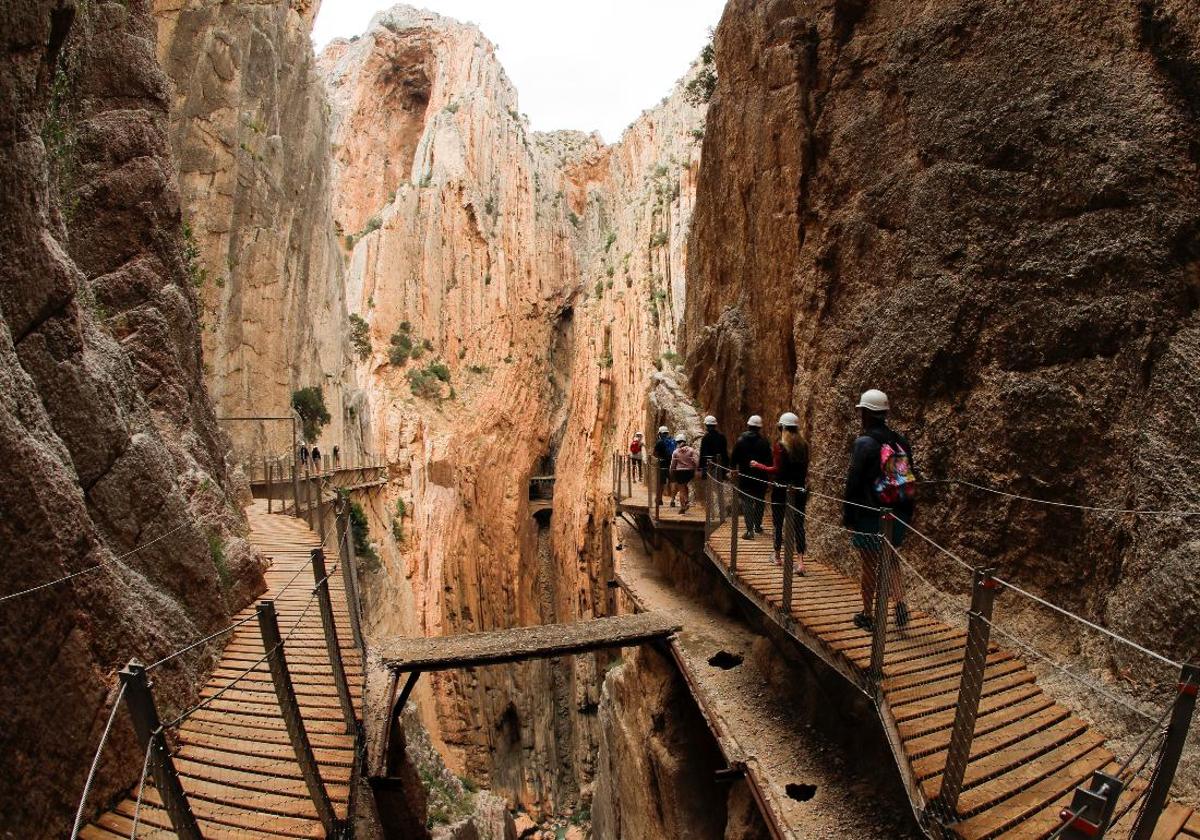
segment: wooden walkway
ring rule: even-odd
[[[1060,811],[1070,804],[1074,790],[1096,770],[1117,771],[1114,755],[1105,748],[1105,737],[1043,692],[1020,656],[991,644],[982,697],[953,836],[969,840],[1045,838],[1061,824]],[[966,634],[914,609],[908,627],[888,632],[880,708],[884,726],[901,761],[901,773],[919,810],[938,795],[955,713]],[[829,664],[860,686],[866,686],[872,636],[853,625],[853,616],[862,609],[858,583],[808,555],[806,576],[794,577],[792,609],[780,623]],[[737,575],[729,573],[730,520],[716,528],[707,541],[708,554],[732,585],[778,622],[782,616],[782,568],[773,564],[769,516],[765,533],[750,541],[738,541]],[[1187,807],[1171,804],[1160,820],[1154,840],[1200,837],[1200,816]],[[1137,808],[1121,816],[1135,798],[1126,792],[1118,803],[1118,819],[1106,837],[1128,837]],[[1147,784],[1138,778],[1128,790],[1139,792]]]
[[[304,783],[280,711],[265,661],[221,697],[184,720],[171,740],[178,748],[174,758],[186,794],[205,838],[288,837],[316,838],[326,836]],[[299,619],[299,624],[284,649],[304,720],[324,780],[339,819],[347,817],[356,736],[347,733],[326,652],[319,608],[315,600],[309,605],[314,580],[308,563],[311,549],[320,546],[320,540],[299,518],[267,514],[265,501],[256,501],[248,509],[251,542],[273,561],[266,573],[267,593],[262,597],[275,599],[281,633],[285,638]],[[251,620],[234,631],[200,698],[209,698],[265,654],[256,621]],[[330,576],[331,598],[352,698],[361,710],[362,662],[353,642],[341,574]],[[111,840],[131,837],[136,791],[80,833],[89,840]],[[138,838],[176,837],[151,780],[147,779],[139,818]],[[336,551],[326,550],[328,568],[336,562]],[[279,591],[302,568],[294,583],[278,598]],[[253,605],[238,617],[254,615]]]

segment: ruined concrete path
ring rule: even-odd
[[[800,687],[788,685],[788,674],[768,641],[734,618],[683,592],[646,552],[634,528],[619,520],[614,526],[614,544],[622,547],[617,553],[617,573],[623,587],[642,608],[663,613],[684,627],[673,642],[676,658],[730,760],[743,759],[765,790],[766,806],[773,809],[784,829],[798,838],[919,838],[913,827],[911,816],[898,788],[894,803],[879,795],[877,780],[856,772],[854,761],[801,722],[796,706]]]

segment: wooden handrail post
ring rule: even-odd
[[[798,509],[796,488],[789,486],[786,491],[784,509],[780,524],[784,529],[782,546],[783,550],[783,580],[782,607],[785,615],[791,615],[794,576],[796,537],[792,510]]]
[[[627,490],[626,497],[631,498],[633,494],[633,470],[634,466],[633,462],[633,458],[631,454],[627,454],[623,456],[627,466],[626,474],[627,478]]]
[[[263,643],[275,690],[287,731],[303,777],[314,805],[317,815],[328,837],[336,837],[340,827],[313,753],[290,676],[273,601],[266,600],[258,602],[257,615]]]
[[[947,822],[957,819],[957,808],[971,749],[987,661],[994,602],[1001,585],[993,578],[993,569],[977,568],[973,574],[972,600],[968,616],[968,632],[953,726],[939,794],[933,805],[940,819]]]
[[[131,716],[136,736],[144,754],[149,751],[149,767],[154,783],[176,834],[184,840],[201,840],[201,833],[180,781],[161,724],[144,664],[132,659],[118,675],[125,687],[124,697]]]
[[[1200,665],[1184,664],[1181,674],[1178,692],[1173,706],[1164,744],[1140,813],[1131,836],[1131,840],[1151,840],[1167,799],[1187,737],[1197,698],[1197,690],[1200,685]]]
[[[892,563],[891,550],[894,528],[894,513],[889,509],[883,509],[880,513],[882,536],[878,560],[876,566],[876,585],[871,656],[868,676],[878,699],[878,694],[882,680],[887,628],[888,604],[888,589],[890,584]]]
[[[327,649],[335,684],[346,725],[346,734],[354,734],[357,730],[357,720],[345,672],[331,600],[323,550],[317,547],[311,551],[311,561]]]
[[[351,523],[351,502],[343,496],[340,500],[340,509],[337,515],[336,526],[336,537],[338,541],[340,562],[342,563],[343,578],[347,608],[350,618],[352,637],[361,654],[365,655],[365,643],[361,628],[361,617],[356,565],[355,549]]]
[[[730,480],[733,497],[731,514],[730,549],[730,572],[736,574],[737,568],[737,554],[739,534],[739,520],[741,512],[742,498],[738,492],[737,487],[738,473],[736,469],[730,472]]]

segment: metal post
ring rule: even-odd
[[[266,493],[268,513],[272,513],[272,475],[273,465],[268,463],[265,465],[266,481]]]
[[[292,421],[292,442],[291,459],[292,463],[291,472],[294,507],[294,517],[300,518],[299,505],[299,485],[298,483],[299,473],[297,461],[298,457],[298,437],[295,417],[293,414]]]
[[[118,675],[125,686],[125,700],[131,716],[136,736],[144,754],[148,751],[150,755],[149,769],[175,832],[183,840],[201,840],[202,835],[181,784],[161,725],[144,665],[132,659]]]
[[[627,466],[626,474],[627,476],[627,492],[626,497],[632,497],[633,491],[633,460],[632,455],[628,455],[623,456]]]
[[[661,517],[661,496],[663,488],[659,486],[662,481],[662,470],[658,463],[660,459],[656,458],[656,467],[655,471],[656,483],[656,491],[654,509],[654,519],[658,521]],[[668,479],[667,483],[669,487],[669,464],[668,467]]]
[[[273,601],[263,600],[257,606],[258,621],[276,694],[293,749],[318,817],[328,836],[336,836],[340,828],[311,747],[291,679],[279,630]]]
[[[1071,805],[1060,812],[1060,818],[1067,824],[1055,834],[1063,840],[1097,840],[1105,835],[1110,825],[1116,804],[1124,788],[1124,783],[1115,776],[1099,771],[1094,771],[1089,781],[1075,789]]]
[[[356,716],[346,677],[329,591],[329,585],[323,550],[318,548],[311,551],[311,560],[327,650],[340,703],[346,724],[346,734],[355,734],[357,725]]]
[[[718,522],[723,525],[728,515],[726,503],[725,488],[724,481],[717,483]]]
[[[365,655],[365,644],[361,629],[355,553],[354,543],[350,520],[350,501],[342,497],[336,524],[336,534],[339,546],[339,554],[342,565],[344,586],[353,639],[360,652]]]
[[[736,574],[737,568],[737,551],[739,535],[739,521],[741,510],[741,498],[737,491],[737,469],[730,472],[730,481],[733,492],[733,501],[731,515],[730,548],[730,572]]]
[[[306,461],[304,465],[304,488],[305,510],[304,517],[311,530],[312,526],[312,509],[311,476],[311,461]]]
[[[882,679],[887,627],[888,590],[890,581],[892,564],[890,555],[894,525],[894,515],[890,509],[882,509],[881,514],[881,522],[883,534],[876,570],[876,585],[873,633],[869,677],[877,693]]]
[[[793,589],[796,539],[795,528],[791,526],[793,509],[798,509],[796,488],[789,486],[786,491],[784,508],[780,526],[784,528],[783,539],[783,581],[782,604],[784,615],[791,615]]]
[[[705,537],[706,539],[712,534],[713,514],[711,500],[712,496],[711,485],[711,478],[706,478],[703,483],[704,488],[703,501],[705,512]]]
[[[620,501],[619,489],[620,483],[619,464],[618,455],[614,452],[612,456],[612,482],[614,499]]]
[[[644,453],[645,457],[644,463],[646,468],[645,475],[645,481],[647,492],[647,509],[648,513],[653,504],[654,494],[654,482],[656,478],[656,467],[654,463],[655,458],[652,453]]]
[[[1162,750],[1140,813],[1130,840],[1150,840],[1166,802],[1187,737],[1197,698],[1197,690],[1200,685],[1200,666],[1185,663],[1182,670],[1179,686]]]
[[[968,631],[954,721],[938,799],[934,803],[944,822],[957,819],[957,807],[969,758],[984,678],[990,638],[990,626],[995,598],[1001,586],[993,577],[993,569],[976,568],[973,574],[972,600],[968,616]]]

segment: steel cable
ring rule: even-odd
[[[71,834],[71,840],[76,840],[82,827],[83,815],[99,765],[103,751],[106,745],[114,721],[126,688],[125,682],[121,682],[114,699],[111,710],[89,770],[77,810]]]

